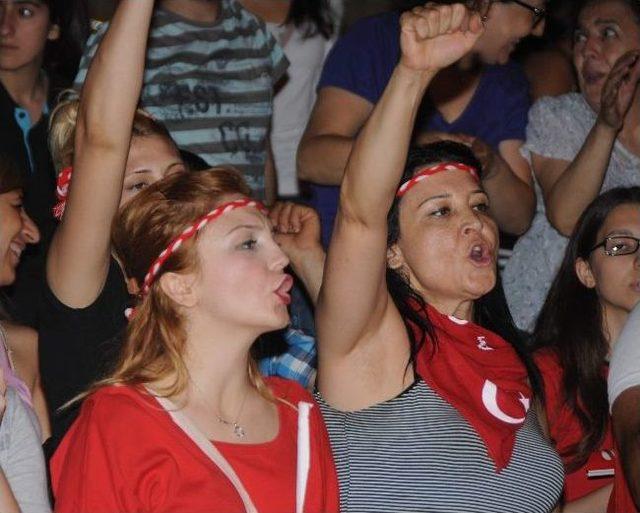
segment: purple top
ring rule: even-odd
[[[6,342],[7,338],[4,329],[0,323],[0,341],[2,342],[0,345],[0,367],[4,374],[4,378],[7,386],[11,387],[16,391],[23,401],[31,407],[33,407],[31,394],[29,389],[27,386],[15,373],[13,364],[11,360],[10,351]]]
[[[449,124],[425,97],[416,125],[417,129],[455,133],[462,133],[478,137],[495,149],[504,140],[524,140],[529,106],[529,84],[520,66],[514,63],[504,65],[491,65],[484,68],[478,87],[466,109],[457,119]],[[358,21],[334,46],[325,63],[318,89],[329,86],[341,88],[358,95],[375,105],[381,96],[398,61],[400,53],[399,34],[399,12],[391,12]],[[311,185],[312,196],[311,205],[319,211],[322,220],[323,244],[328,244],[338,201],[338,187]]]

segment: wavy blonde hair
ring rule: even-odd
[[[218,206],[227,194],[240,194],[249,196],[250,190],[239,173],[229,168],[216,168],[196,173],[182,173],[157,182],[134,197],[119,213],[114,222],[112,233],[113,246],[128,278],[141,285],[148,270],[157,257],[173,240],[196,220]],[[184,361],[186,340],[185,319],[178,306],[163,290],[156,278],[149,291],[139,303],[134,316],[128,324],[120,356],[110,376],[94,385],[93,390],[101,386],[118,384],[139,385],[173,378],[169,385],[157,392],[165,397],[177,396],[187,388],[189,373]],[[163,265],[161,272],[187,273],[197,271],[199,264],[196,247],[198,235],[184,243]],[[263,380],[254,359],[250,356],[248,372],[251,382],[264,397],[272,400],[273,396]]]
[[[73,90],[67,90],[62,92],[58,98],[58,102],[50,117],[49,124],[49,146],[54,166],[57,172],[73,164],[76,125],[80,101],[77,92]],[[170,134],[164,125],[142,109],[137,109],[134,116],[131,133],[133,137],[139,137],[158,136],[170,141],[172,145],[176,146]]]

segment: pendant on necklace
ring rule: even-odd
[[[236,437],[241,438],[242,438],[246,435],[244,428],[237,423],[235,421],[233,424],[233,431]]]

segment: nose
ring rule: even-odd
[[[273,252],[271,265],[271,269],[279,271],[283,270],[284,268],[288,266],[290,261],[288,257],[274,240],[272,240],[272,250]]]
[[[28,244],[37,244],[40,240],[40,233],[38,228],[31,218],[28,215],[23,208],[21,213],[22,221],[22,227],[21,234],[24,240]]]
[[[0,37],[9,37],[15,35],[15,30],[16,22],[15,17],[9,9],[5,6],[0,6]]]
[[[464,216],[462,223],[462,231],[464,235],[468,235],[472,233],[480,232],[484,226],[484,222],[482,218],[476,210],[469,209]]]
[[[581,52],[584,58],[596,56],[600,50],[600,45],[596,37],[588,36],[582,46]]]

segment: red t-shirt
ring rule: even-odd
[[[565,465],[570,463],[573,455],[570,450],[583,438],[582,428],[576,414],[565,404],[563,389],[563,371],[558,356],[554,351],[546,349],[538,352],[534,358],[541,372],[544,383],[545,399],[545,406],[550,436]],[[570,502],[585,496],[603,487],[613,483],[613,477],[589,477],[587,472],[592,471],[614,469],[616,465],[614,447],[614,443],[610,421],[608,423],[604,440],[599,449],[592,453],[586,463],[578,469],[566,475],[565,482],[565,500]]]
[[[52,483],[55,499],[55,512],[111,513],[116,512],[162,512],[181,513],[244,512],[244,506],[235,488],[218,468],[181,429],[155,399],[140,389],[127,386],[110,386],[99,390],[86,399],[78,418],[63,440],[51,462]],[[298,414],[292,406],[278,401],[280,428],[275,440],[262,444],[214,443],[234,469],[260,512],[295,512]],[[311,459],[304,512],[338,512],[339,503],[337,479],[328,438],[319,409],[308,392],[295,382],[269,377],[266,381],[276,397],[295,405],[301,400],[313,404],[310,415]]]

